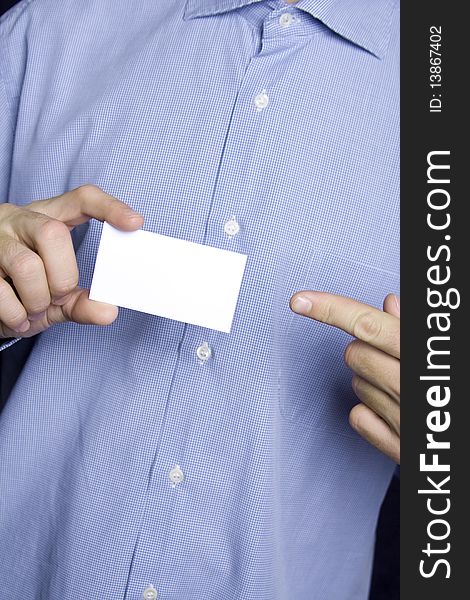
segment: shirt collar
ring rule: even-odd
[[[367,50],[379,58],[384,58],[389,40],[394,0],[299,0],[299,2],[290,5],[307,12],[322,22],[330,29],[355,44]],[[185,11],[185,18],[189,18],[208,16],[219,14],[257,2],[262,0],[187,0]]]

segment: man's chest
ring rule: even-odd
[[[255,258],[259,277],[272,277],[272,273],[302,272],[318,251],[387,271],[397,272],[398,242],[398,95],[393,67],[357,48],[338,47],[320,25],[309,34],[278,40],[257,38],[249,22],[235,14],[216,25],[208,19],[187,22],[174,15],[162,16],[151,27],[132,23],[136,34],[121,42],[111,30],[71,58],[67,47],[41,72],[26,69],[12,172],[11,201],[23,202],[60,193],[86,183],[93,183],[135,207],[145,216],[147,230],[243,252]],[[96,247],[99,231],[92,225],[88,233],[92,247]],[[236,220],[237,234],[228,235],[226,224]],[[53,43],[45,52],[54,53]]]

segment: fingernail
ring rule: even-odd
[[[143,220],[144,218],[141,214],[129,207],[127,207],[127,214],[129,218],[133,218],[135,219],[139,218],[139,219]]]
[[[299,314],[307,314],[311,310],[312,306],[311,301],[307,298],[303,296],[297,296],[292,303],[292,310]]]
[[[396,306],[398,313],[399,317],[400,315],[400,297],[395,294],[394,293],[394,298]]]
[[[28,315],[29,321],[39,321],[43,319],[46,314],[46,311],[42,311],[44,312],[33,314]]]
[[[30,322],[27,320],[22,323],[22,324],[15,328],[15,332],[16,331],[19,333],[24,333],[30,329]]]

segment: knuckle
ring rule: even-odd
[[[42,221],[39,227],[39,237],[43,242],[48,243],[54,242],[69,236],[69,231],[67,227],[63,222],[53,219],[46,219]]]
[[[26,302],[25,300],[25,307],[29,315],[39,315],[47,310],[49,305],[49,301],[43,301],[37,300],[34,302],[30,301]]]
[[[78,285],[78,272],[77,274],[73,274],[59,282],[55,284],[51,290],[52,294],[56,297],[60,297],[65,296],[74,290]]]
[[[351,382],[352,386],[353,389],[356,394],[360,394],[363,389],[363,380],[356,375],[354,375]]]
[[[20,212],[25,209],[5,201],[4,203],[0,204],[0,221],[2,226],[6,223],[7,219],[16,213]]]
[[[24,250],[21,250],[14,255],[11,262],[13,274],[20,278],[28,279],[34,276],[41,267],[42,266],[42,262],[39,256],[25,248]]]
[[[7,264],[11,264],[15,256],[18,251],[18,244],[12,237],[8,236],[2,236],[1,241],[1,253],[3,261]]]
[[[356,365],[358,361],[358,357],[360,350],[360,345],[357,341],[353,341],[348,344],[345,350],[344,355],[344,360],[348,367],[352,368]]]
[[[80,199],[86,199],[95,198],[103,192],[99,187],[93,184],[83,184],[75,189],[74,191]]]
[[[320,305],[319,311],[319,315],[318,316],[320,321],[326,323],[331,323],[332,321],[333,316],[332,311],[332,304],[329,302],[325,302]]]
[[[369,311],[365,311],[360,313],[359,313],[354,321],[352,328],[353,335],[358,338],[367,341],[372,341],[378,338],[382,331],[382,325],[373,312]]]

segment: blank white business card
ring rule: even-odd
[[[141,230],[134,232],[121,232],[105,222],[97,256],[90,293],[90,299],[99,301],[228,333],[230,332],[247,258],[246,255]]]

